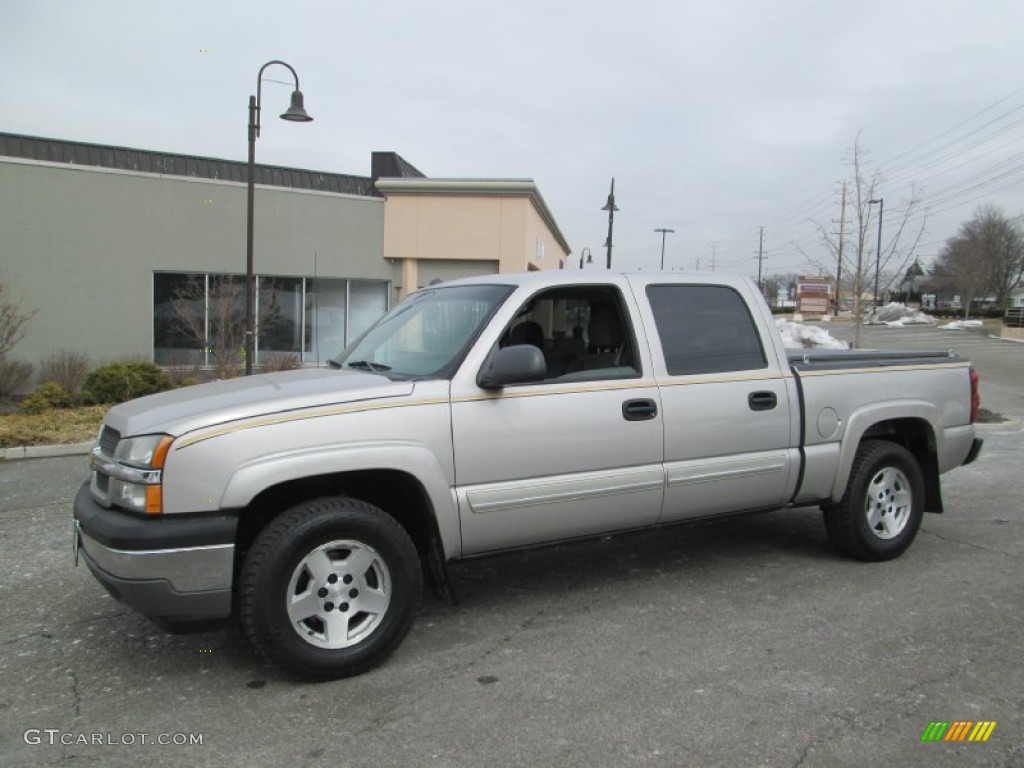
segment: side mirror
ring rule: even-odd
[[[507,385],[542,380],[547,377],[547,366],[541,350],[531,345],[514,345],[499,349],[488,358],[477,377],[477,385],[484,389],[499,389]]]

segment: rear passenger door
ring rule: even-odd
[[[662,520],[669,521],[778,506],[785,501],[798,464],[792,415],[796,404],[791,402],[789,385],[771,347],[764,347],[747,301],[763,301],[759,296],[745,297],[737,287],[702,282],[667,284],[636,280],[644,322],[649,335],[664,416],[666,491]]]

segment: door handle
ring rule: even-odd
[[[762,411],[774,409],[777,404],[777,398],[775,392],[765,391],[751,393],[748,397],[748,403],[751,410],[758,411]]]
[[[638,421],[649,420],[655,418],[657,414],[657,406],[654,400],[650,399],[636,399],[625,401],[622,406],[622,416],[628,421]]]

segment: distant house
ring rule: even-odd
[[[1008,303],[1009,307],[1014,308],[1020,308],[1024,307],[1024,284],[1019,284],[1018,286],[1010,291]]]

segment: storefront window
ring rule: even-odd
[[[154,275],[154,361],[160,365],[205,365],[206,327],[206,276],[202,274],[159,273]]]
[[[388,305],[388,283],[376,281],[350,281],[349,286],[349,325],[346,343],[350,344],[357,339],[387,311]]]
[[[345,280],[318,278],[306,280],[305,312],[306,322],[306,330],[303,349],[305,362],[319,364],[337,355],[345,346],[346,317],[347,305],[346,297],[347,291]]]
[[[386,281],[349,281],[344,279],[258,276],[256,312],[258,331],[255,364],[259,365],[283,354],[300,354],[302,362],[316,365],[336,356],[386,312],[390,287]],[[194,273],[155,273],[154,278],[154,361],[161,365],[199,365],[228,370],[244,365],[245,313],[245,280],[243,276]]]
[[[302,278],[262,277],[259,280],[259,351],[266,351],[292,353],[299,353],[300,349],[303,319]]]

